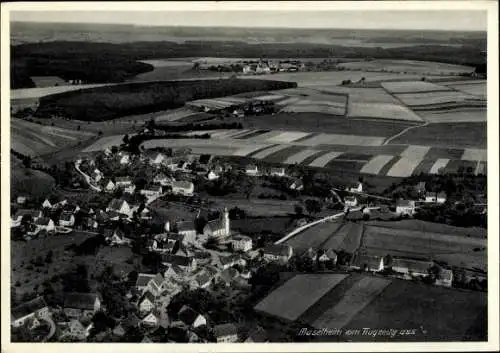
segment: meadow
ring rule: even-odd
[[[407,93],[399,93],[395,96],[405,104],[412,107],[414,107],[451,103],[461,103],[465,104],[472,100],[472,104],[474,104],[474,101],[480,101],[480,98],[462,92],[454,91],[441,91],[437,92],[429,92]]]
[[[294,250],[294,253],[301,254],[310,248],[318,250],[320,249],[322,244],[335,234],[342,224],[339,222],[324,222],[309,228],[304,231],[299,233],[291,238],[285,242],[286,245],[290,245]]]
[[[358,70],[381,71],[383,70],[391,72],[413,73],[437,75],[453,75],[461,73],[469,73],[474,71],[473,67],[458,65],[448,64],[440,62],[425,61],[407,60],[377,59],[379,60],[363,61],[351,62],[339,64],[339,66],[349,70]]]

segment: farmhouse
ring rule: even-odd
[[[413,259],[397,258],[393,258],[391,267],[393,271],[406,274],[413,276],[419,276],[424,277],[429,275],[429,269],[435,264],[431,261],[417,260]]]
[[[42,211],[31,209],[19,209],[11,218],[11,227],[16,227],[22,224],[23,219],[26,221],[31,221],[35,222],[35,221],[43,216]]]
[[[289,189],[299,191],[303,190],[304,186],[303,181],[300,179],[296,179],[289,185]]]
[[[66,295],[63,307],[64,308],[64,312],[68,317],[75,318],[90,318],[99,310],[101,306],[101,302],[97,294],[93,293],[70,293]]]
[[[14,327],[20,327],[24,325],[28,320],[35,318],[47,318],[50,314],[49,309],[43,297],[38,297],[16,307],[11,310],[11,325]]]
[[[42,208],[52,208],[52,206],[51,202],[47,199],[46,198],[42,204]]]
[[[207,322],[206,318],[202,315],[196,312],[191,308],[188,306],[184,305],[180,310],[178,314],[179,320],[183,322],[183,323],[192,328],[196,328],[207,324]]]
[[[118,177],[115,179],[115,183],[116,187],[127,187],[132,185],[132,181],[130,177],[124,176],[126,177]]]
[[[309,253],[313,262],[327,263],[329,262],[333,265],[335,265],[337,261],[337,255],[333,249],[320,250],[311,252],[312,248],[310,250],[309,248]]]
[[[153,312],[150,312],[150,313],[143,317],[141,321],[142,321],[142,323],[145,327],[150,328],[158,326],[160,322],[160,318],[159,315]]]
[[[231,241],[232,247],[234,251],[241,251],[245,252],[252,249],[252,240],[250,237],[241,235],[237,235],[232,237]]]
[[[122,154],[119,160],[119,163],[123,165],[128,165],[130,162],[130,158],[129,154]]]
[[[106,209],[106,212],[115,212],[126,215],[130,217],[133,214],[129,205],[125,200],[121,199],[113,199],[108,205]]]
[[[250,176],[257,176],[258,174],[258,167],[256,165],[250,164],[251,165],[247,165],[245,169],[245,173]]]
[[[62,213],[59,219],[59,225],[63,227],[73,227],[75,222],[75,218],[73,214],[71,213]]]
[[[449,269],[447,269],[441,268],[439,274],[438,278],[436,278],[435,284],[441,286],[450,287],[452,286],[453,278],[453,271]]]
[[[149,274],[139,273],[136,282],[136,289],[140,292],[144,293],[144,292],[148,291],[155,297],[159,296],[162,292],[164,288],[164,284],[165,280],[161,273],[155,274]]]
[[[274,176],[280,177],[284,177],[286,175],[284,167],[272,167],[270,170],[269,175]]]
[[[203,233],[205,236],[212,237],[222,238],[230,236],[230,224],[229,213],[227,207],[217,219],[207,222],[203,230]]]
[[[289,260],[292,256],[293,254],[293,250],[291,246],[283,244],[274,244],[266,246],[263,250],[264,252],[264,259],[265,259],[269,261],[278,261],[285,262]]]
[[[68,203],[63,206],[63,212],[67,213],[71,213],[76,214],[80,209],[80,208],[77,204],[69,203]]]
[[[177,233],[183,236],[184,237],[184,241],[187,243],[195,241],[197,233],[195,223],[192,221],[181,221],[176,223],[176,225]]]
[[[217,343],[233,343],[238,341],[238,330],[235,324],[231,323],[225,323],[227,324],[216,325],[214,328],[214,335],[216,339]]]
[[[374,272],[382,271],[384,268],[384,264],[383,257],[379,256],[373,256],[368,254],[360,253],[356,253],[353,257],[350,266],[351,268],[361,270],[367,271]]]
[[[145,151],[146,154],[149,159],[150,163],[153,165],[159,166],[160,165],[166,161],[166,158],[164,154],[157,152],[151,151]]]
[[[192,182],[179,180],[181,181],[173,181],[172,184],[172,193],[177,195],[192,196],[194,191],[194,185]]]
[[[401,199],[396,202],[396,213],[399,215],[404,215],[413,216],[415,212],[415,201],[409,200],[401,200]]]
[[[103,183],[103,184],[106,191],[111,192],[115,190],[116,188],[116,187],[115,183],[111,180],[108,180]]]
[[[198,288],[208,288],[212,282],[213,276],[206,272],[204,272],[197,275],[194,280],[193,287]]]
[[[133,195],[135,191],[136,187],[134,184],[132,184],[123,188],[123,192],[128,194]]]
[[[39,217],[35,222],[36,227],[40,230],[44,230],[48,232],[53,232],[55,229],[55,225],[53,220],[48,217]]]
[[[113,245],[122,245],[129,244],[133,241],[132,240],[126,236],[124,232],[119,228],[117,228],[112,231],[108,229],[106,229],[104,233],[105,239],[108,242]]]
[[[361,182],[358,182],[357,184],[346,188],[346,191],[353,192],[357,192],[359,193],[363,191],[363,186]]]
[[[356,197],[354,196],[346,196],[344,200],[346,208],[347,207],[354,207],[358,205],[358,202]]]

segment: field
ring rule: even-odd
[[[55,76],[32,76],[31,79],[35,84],[36,87],[39,88],[49,87],[56,86],[65,85],[67,84],[64,80],[59,77]]]
[[[389,279],[364,277],[354,284],[350,289],[345,292],[344,297],[334,306],[325,311],[322,315],[313,322],[312,326],[316,328],[330,327],[331,323],[335,323],[335,327],[345,327],[357,313],[367,306],[374,299],[392,282]]]
[[[319,249],[324,242],[328,239],[338,230],[342,223],[336,222],[324,222],[307,229],[304,231],[299,233],[285,242],[286,245],[290,245],[294,250],[294,252],[300,254],[309,249],[310,248]]]
[[[329,86],[323,86],[315,87],[318,91],[323,93],[338,94],[345,94],[349,96],[349,103],[379,103],[400,104],[400,101],[395,98],[382,88],[356,88],[352,87],[338,86],[331,85]]]
[[[362,327],[385,328],[395,328],[401,330],[416,329],[416,334],[407,336],[399,334],[394,338],[379,336],[375,338],[368,336],[359,335],[354,337],[353,341],[433,341],[437,342],[450,341],[486,340],[487,328],[487,294],[479,292],[451,289],[427,285],[401,280],[393,280],[391,284],[376,298],[366,307],[355,315],[345,328],[358,329]]]
[[[28,88],[14,89],[10,91],[10,100],[27,99],[32,99],[39,98],[50,95],[58,94],[66,92],[75,91],[85,89],[113,85],[115,84],[88,84],[84,85],[80,85],[58,86],[48,87],[32,88]]]
[[[301,274],[295,276],[276,289],[269,295],[255,306],[254,310],[283,319],[293,321],[295,320],[325,294],[333,288],[344,279],[348,275],[339,274],[325,275]]]
[[[487,111],[485,108],[463,107],[461,108],[451,108],[446,110],[432,111],[433,110],[425,111],[419,111],[418,115],[424,120],[431,123],[451,123],[455,122],[459,123],[464,122],[487,122]]]
[[[478,123],[468,123],[446,123],[432,124],[411,130],[391,141],[391,144],[409,144],[422,145],[451,148],[486,148],[487,134],[486,122]]]
[[[479,97],[474,96],[462,92],[454,91],[440,91],[438,92],[429,92],[407,93],[402,93],[396,94],[396,97],[402,101],[405,104],[412,107],[428,106],[432,105],[445,104],[456,104],[460,103],[464,105],[480,103],[481,101]]]
[[[395,222],[387,222],[371,221],[366,224],[371,225],[382,227],[398,229],[414,230],[416,231],[433,233],[456,234],[454,235],[477,237],[482,238],[486,238],[487,234],[487,230],[483,228],[479,228],[469,227],[465,228],[461,227],[456,227],[444,224],[435,223],[412,219],[413,220],[403,220]]]
[[[123,143],[123,139],[124,135],[113,135],[111,136],[103,137],[94,143],[90,146],[84,149],[83,152],[93,152],[105,150],[106,148],[110,148],[114,146],[119,146]]]
[[[403,81],[399,82],[386,82],[381,84],[383,88],[389,92],[394,94],[411,93],[429,92],[438,91],[451,91],[451,89],[445,86],[440,85],[424,81]]]
[[[460,73],[469,73],[474,71],[474,68],[465,66],[448,64],[438,62],[426,61],[402,60],[392,60],[378,59],[380,60],[363,61],[351,62],[339,64],[339,66],[349,70],[359,70],[380,71],[385,70],[391,72],[414,73],[436,75],[454,75]]]
[[[34,156],[59,150],[69,146],[78,144],[80,142],[91,138],[96,135],[92,132],[78,131],[66,129],[58,127],[38,124],[19,119],[11,118],[11,140],[12,138],[11,148],[17,152],[27,155]]]
[[[365,250],[371,254],[384,256],[388,254],[395,256],[420,257],[425,258],[446,261],[449,265],[462,267],[487,269],[485,250],[488,242],[484,239],[475,237],[458,236],[453,233],[435,233],[428,231],[421,231],[405,229],[401,229],[373,226],[366,226],[360,251]]]
[[[349,106],[348,116],[351,117],[376,118],[383,119],[404,120],[405,121],[423,121],[419,116],[409,109],[401,105],[394,104],[388,103],[372,103],[350,103]]]
[[[248,217],[247,218],[236,220],[231,220],[231,228],[233,232],[240,232],[244,234],[248,234],[252,235],[259,234],[267,234],[265,233],[281,236],[293,228],[293,220],[289,217],[256,217],[252,218]]]
[[[363,225],[358,223],[349,222],[342,224],[342,227],[338,229],[336,233],[331,236],[327,241],[322,244],[323,249],[332,249],[336,251],[345,251],[352,254],[359,248],[361,239],[363,234]]]
[[[43,172],[36,170],[26,169],[16,161],[11,163],[10,184],[11,196],[25,195],[29,195],[33,197],[45,197],[50,195],[52,189],[55,184],[54,178]]]
[[[470,82],[464,81],[466,82],[457,82],[452,84],[448,84],[447,86],[456,90],[459,91],[486,99],[487,95],[487,85],[486,81],[468,81]]]

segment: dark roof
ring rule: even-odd
[[[93,310],[94,308],[95,302],[98,297],[96,293],[73,293],[67,293],[64,303],[64,307],[67,308],[79,309],[88,310]]]
[[[126,319],[122,322],[122,325],[126,328],[134,327],[140,324],[140,319],[133,313],[131,314],[129,314]]]
[[[229,269],[226,269],[220,273],[220,277],[226,282],[230,282],[234,280],[237,276],[238,278],[239,273],[236,269],[232,268],[227,268]]]
[[[156,275],[149,274],[139,273],[136,282],[136,286],[138,287],[142,287],[147,286],[147,285],[155,276]]]
[[[116,182],[131,182],[131,178],[127,176],[122,176],[124,177],[116,177]]]
[[[426,273],[429,268],[433,266],[433,262],[430,261],[420,260],[401,258],[393,258],[392,261],[392,267],[402,267],[406,268],[410,271],[413,272]]]
[[[196,279],[197,284],[201,286],[211,281],[212,277],[207,273],[203,273],[198,275],[197,274],[195,281]]]
[[[154,303],[155,299],[154,295],[149,291],[147,289],[146,291],[141,298],[140,297],[139,303],[141,303],[146,299],[147,299],[152,303]]]
[[[246,341],[247,342],[256,342],[254,343],[261,342],[266,342],[267,340],[267,334],[265,330],[261,327],[257,327],[257,329],[251,332],[248,337]]]
[[[41,309],[47,307],[47,305],[43,297],[40,296],[30,301],[24,303],[12,309],[11,312],[13,319],[16,320],[20,318],[24,317]]]
[[[63,210],[65,211],[69,211],[74,212],[78,206],[78,205],[70,203],[67,203],[67,204],[63,206]]]
[[[236,325],[232,323],[227,323],[223,324],[217,325],[214,328],[214,335],[217,337],[221,337],[229,335],[234,335],[238,333],[238,330]]]
[[[121,209],[121,208],[126,201],[122,199],[112,199],[108,206],[109,209],[113,209],[117,210]]]
[[[210,161],[211,157],[211,155],[205,154],[203,155],[201,155],[199,159],[199,163],[202,164],[206,164]]]
[[[195,225],[193,221],[180,221],[182,222],[177,222],[176,225],[178,232],[187,231],[195,231],[196,229]]]
[[[169,254],[165,254],[163,255],[162,256],[162,262],[166,264],[176,265],[179,266],[183,266],[185,267],[190,265],[194,258],[190,257],[180,256]]]

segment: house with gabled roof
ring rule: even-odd
[[[238,329],[235,323],[226,323],[224,324],[216,325],[213,330],[215,338],[218,344],[219,343],[234,343],[238,341]]]
[[[115,178],[115,183],[116,187],[127,187],[131,185],[132,185],[132,179],[128,176],[121,176]]]
[[[43,215],[42,211],[33,209],[18,209],[11,217],[11,227],[16,227],[20,226],[23,220],[23,219],[28,222],[36,222],[37,219],[42,217]]]
[[[415,213],[416,209],[415,205],[415,201],[411,200],[403,200],[401,199],[396,201],[396,213],[399,215],[404,215],[413,216]]]
[[[244,342],[247,343],[262,343],[269,342],[267,335],[267,333],[262,327],[258,326],[254,330],[250,331],[247,338]]]
[[[425,195],[425,202],[442,204],[446,202],[446,193],[442,191],[440,192],[427,192]]]
[[[159,314],[153,311],[145,315],[141,320],[142,325],[148,328],[157,327],[159,324],[161,319]]]
[[[176,223],[176,225],[177,233],[185,237],[185,242],[189,242],[190,240],[194,241],[196,238],[197,230],[196,232],[196,227],[193,221],[181,221]]]
[[[122,153],[119,159],[119,163],[123,165],[128,165],[130,162],[130,155],[125,153]]]
[[[149,274],[139,273],[137,279],[136,284],[136,288],[139,292],[143,293],[148,290],[153,295],[156,297],[160,295],[164,288],[164,284],[165,280],[161,273],[155,274]]]
[[[435,283],[434,284],[439,286],[452,287],[453,279],[453,271],[450,269],[441,268],[439,274],[439,276],[435,279]]]
[[[291,258],[293,254],[293,250],[291,246],[284,244],[271,244],[263,248],[264,255],[264,259],[270,261],[274,261],[287,262]]]
[[[180,310],[178,314],[178,319],[191,328],[196,328],[205,325],[207,325],[207,321],[205,317],[195,311],[190,307],[186,305],[184,305]]]
[[[114,230],[106,229],[104,233],[105,239],[108,242],[112,245],[127,245],[131,243],[133,239],[131,239],[125,235],[124,231],[119,228],[115,228]]]
[[[52,208],[52,203],[47,199],[46,198],[42,204],[42,208]]]
[[[108,179],[104,181],[103,184],[105,191],[109,192],[113,192],[116,188],[116,186],[114,182],[110,179]]]
[[[382,271],[384,268],[384,258],[381,256],[370,255],[366,253],[362,253],[356,252],[351,260],[350,267],[354,269],[366,271],[375,272]]]
[[[293,182],[292,181],[288,187],[291,191],[292,190],[300,191],[304,189],[304,185],[302,179],[295,179]]]
[[[234,251],[240,251],[244,252],[248,251],[252,249],[253,243],[252,238],[242,235],[236,235],[231,238],[231,244]]]
[[[412,276],[425,277],[429,275],[429,270],[434,264],[432,261],[413,259],[408,258],[394,257],[390,266],[393,271],[410,275]]]
[[[140,312],[145,313],[151,312],[155,307],[155,296],[148,290],[146,290],[138,302],[138,308]]]
[[[47,318],[50,314],[49,308],[45,301],[43,297],[40,296],[11,309],[11,325],[14,327],[21,327],[31,319],[36,318]]]
[[[51,232],[55,231],[55,224],[53,220],[51,218],[47,217],[39,217],[41,218],[37,218],[37,220],[35,222],[36,227],[40,230],[45,230],[43,231]]]
[[[125,200],[121,199],[113,199],[108,205],[106,209],[106,213],[107,212],[113,211],[118,213],[127,215],[127,216],[131,217],[132,213],[132,211],[130,205]]]
[[[68,317],[80,319],[81,318],[90,318],[100,309],[101,305],[101,301],[97,293],[83,293],[73,292],[71,293],[67,293],[63,304],[64,312]]]
[[[153,178],[153,182],[156,184],[159,184],[163,186],[167,186],[172,184],[173,181],[174,180],[163,173],[159,173]]]
[[[141,194],[149,198],[157,198],[161,196],[162,192],[162,187],[159,185],[147,185],[149,186],[145,186],[144,188],[140,190],[140,194]]]
[[[229,213],[226,207],[218,218],[214,220],[208,221],[203,230],[203,234],[208,237],[224,238],[230,236],[230,224]]]

